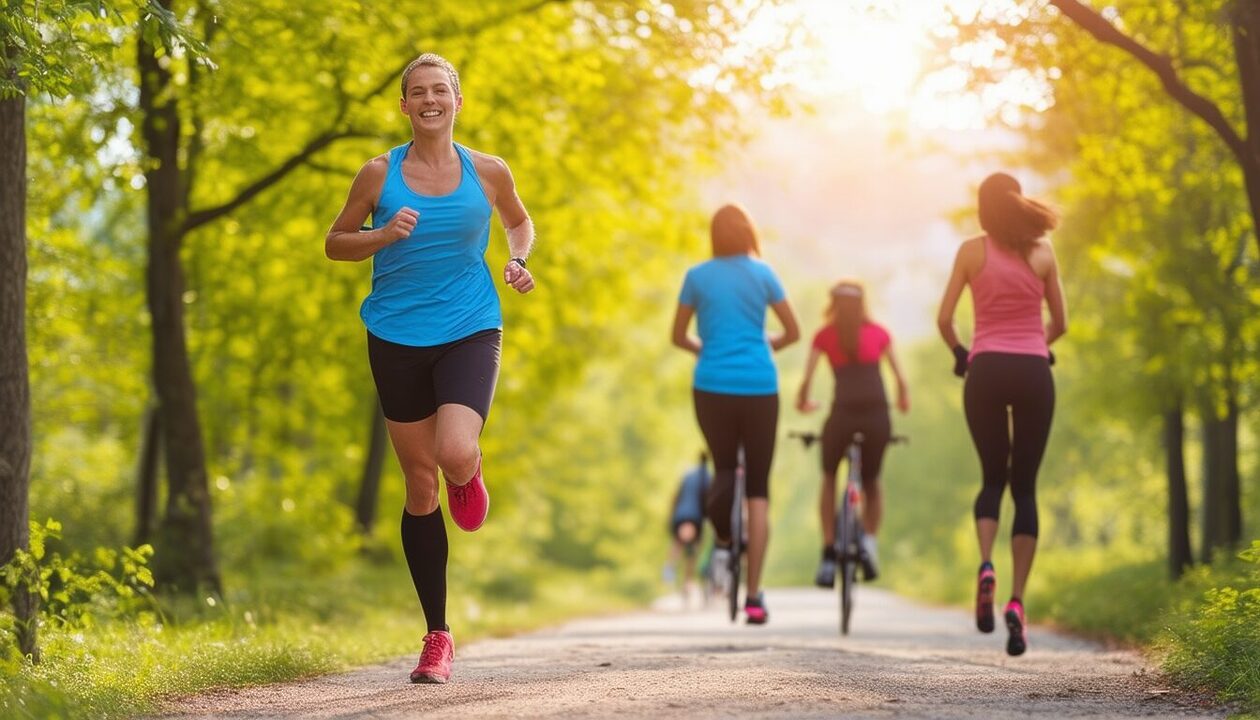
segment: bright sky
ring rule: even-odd
[[[746,204],[767,237],[766,257],[788,279],[796,279],[802,295],[845,275],[866,280],[874,314],[900,338],[913,340],[933,335],[936,306],[959,240],[978,229],[971,218],[958,227],[950,217],[973,205],[973,190],[990,171],[1019,169],[999,166],[993,152],[1018,147],[1016,137],[995,121],[1005,107],[1007,121],[1047,107],[1050,98],[1043,81],[1016,73],[1005,83],[978,96],[962,87],[962,72],[922,77],[935,52],[932,33],[939,33],[946,6],[962,13],[1011,13],[1014,6],[1007,0],[797,0],[758,17],[748,28],[750,43],[773,35],[779,23],[801,22],[807,33],[783,59],[785,72],[767,82],[789,84],[818,111],[764,122],[754,143],[731,154],[721,177],[705,189],[704,198],[713,205],[732,200]],[[995,48],[952,48],[952,59],[984,65],[995,63]],[[793,297],[810,325],[820,298]],[[1036,178],[1026,178],[1028,187],[1036,188]]]

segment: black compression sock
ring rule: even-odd
[[[991,561],[983,561],[980,566],[979,571],[980,573],[987,569],[991,570],[995,569]]]
[[[835,549],[833,545],[824,546],[822,554],[823,560],[835,561],[837,557]]]
[[[449,547],[443,515],[440,507],[431,514],[419,516],[412,515],[404,509],[401,525],[402,544],[414,585],[427,622],[429,632],[448,629],[445,618],[446,604],[446,571]]]

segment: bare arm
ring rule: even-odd
[[[699,354],[701,347],[701,343],[688,335],[688,329],[691,319],[694,314],[694,307],[679,302],[676,313],[672,333],[672,344],[693,354]]]
[[[535,288],[533,276],[523,265],[514,259],[526,260],[531,252],[535,238],[534,226],[522,201],[517,192],[512,174],[506,163],[501,158],[478,153],[477,157],[477,167],[491,186],[493,196],[492,203],[498,212],[506,232],[510,258],[504,269],[504,282],[520,293],[526,293]]]
[[[963,289],[967,282],[968,276],[967,272],[969,243],[964,243],[959,249],[940,305],[937,321],[939,331],[946,345],[952,349],[960,344],[954,321],[955,312]]]
[[[1046,328],[1046,340],[1048,346],[1067,333],[1067,320],[1066,307],[1061,279],[1058,270],[1057,260],[1051,247],[1050,252],[1051,262],[1049,272],[1045,280],[1046,300],[1050,313],[1050,322]]]
[[[885,350],[885,356],[894,375],[896,383],[896,401],[898,409],[903,413],[909,412],[910,402],[908,388],[893,349],[891,340]]]
[[[388,160],[386,156],[380,156],[366,163],[355,177],[345,204],[326,235],[325,255],[332,260],[359,261],[369,258],[382,248],[410,234],[416,225],[418,214],[410,208],[403,208],[384,226],[374,230],[361,230],[362,224],[373,211],[388,169]]]
[[[771,308],[783,326],[785,332],[770,339],[771,350],[777,351],[794,343],[800,338],[800,332],[796,317],[789,301],[785,299],[773,304]]]
[[[806,413],[811,412],[819,407],[818,403],[811,400],[809,396],[813,375],[822,356],[822,352],[815,347],[811,347],[807,360],[802,382],[797,395],[796,406],[799,411]]]

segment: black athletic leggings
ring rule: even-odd
[[[1038,536],[1038,522],[1035,492],[1036,478],[1048,439],[1054,410],[1055,392],[1053,380],[1047,359],[1041,356],[985,352],[975,356],[969,364],[964,389],[964,403],[966,418],[982,467],[983,485],[974,505],[975,518],[998,519],[1003,490],[1009,480],[1015,507],[1012,535]]]
[[[745,457],[745,497],[768,499],[768,479],[776,441],[779,395],[742,396],[707,392],[696,389],[693,393],[697,419],[708,445],[715,469],[713,482],[707,495],[705,511],[721,541],[729,541],[735,472],[738,462],[738,449],[742,445]]]

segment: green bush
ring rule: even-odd
[[[113,549],[97,547],[87,558],[76,552],[64,557],[50,547],[61,539],[61,523],[51,519],[44,523],[31,522],[29,550],[17,550],[13,559],[0,570],[0,607],[10,608],[13,595],[20,587],[39,596],[38,626],[68,629],[82,629],[91,627],[102,619],[140,616],[153,606],[149,590],[153,585],[153,578],[147,563],[153,552],[151,547]],[[0,630],[6,638],[14,637],[19,621],[12,613],[0,613]],[[16,643],[5,640],[3,650],[12,661]]]
[[[1260,711],[1260,539],[1238,556],[1244,563],[1228,584],[1208,590],[1203,596],[1201,603],[1186,609],[1181,620],[1170,629],[1164,643],[1168,651],[1164,667],[1173,677],[1186,684],[1215,689],[1225,700],[1241,700],[1253,711]]]

